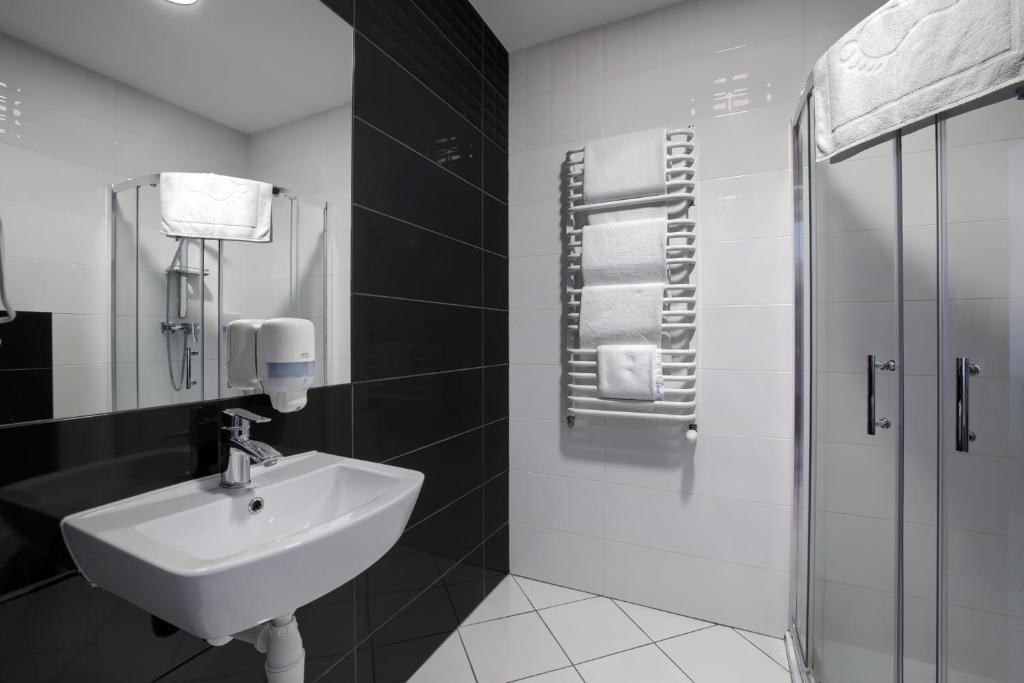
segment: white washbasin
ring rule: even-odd
[[[220,489],[218,475],[175,485],[65,517],[60,524],[64,539],[79,569],[89,581],[200,638],[221,639],[291,612],[351,580],[385,554],[400,539],[424,480],[420,472],[315,452],[286,457],[270,468],[253,466],[250,488]],[[254,497],[262,498],[262,509],[254,515],[249,506]]]

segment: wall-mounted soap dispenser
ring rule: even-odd
[[[270,396],[273,407],[280,412],[286,413],[301,410],[307,403],[306,391],[313,384],[315,373],[315,329],[312,321],[296,318],[277,318],[264,321],[257,334],[257,373],[265,392]]]
[[[261,390],[269,395],[274,408],[282,413],[294,412],[303,408],[307,401],[306,391],[314,382],[316,361],[315,340],[315,327],[311,321],[297,318],[276,318],[263,321],[249,319],[234,321],[228,324],[228,385],[245,393],[252,393]]]

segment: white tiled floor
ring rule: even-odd
[[[411,679],[412,683],[507,683],[511,681],[545,683],[789,683],[783,640],[735,629],[521,577],[510,576],[504,579]]]

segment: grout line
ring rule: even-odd
[[[746,637],[739,629],[731,628],[734,632],[758,651],[765,655],[769,659],[789,674],[789,670],[782,666],[777,660],[755,643]]]
[[[679,664],[663,650],[656,640],[635,620],[624,610],[617,600],[609,598],[618,609],[644,634],[659,651],[689,680],[692,682],[693,680]],[[711,626],[705,627],[710,628]]]
[[[424,517],[415,523],[406,527],[405,531],[411,530],[417,527],[460,502],[478,491],[483,492],[484,484],[475,487]],[[474,546],[475,549],[480,546]]]
[[[483,429],[485,425],[480,425],[466,430],[443,438],[437,441],[432,442],[401,453],[380,461],[381,464],[386,464],[395,460],[424,450],[469,434],[475,431]]]
[[[419,299],[390,295],[377,294],[355,291],[350,293],[354,296],[419,303],[424,303],[432,305],[440,305],[467,309],[479,311],[494,311],[504,313],[508,313],[507,309],[500,309],[474,305],[470,304],[464,304],[426,299]]]
[[[453,633],[459,640],[463,653],[470,668],[471,673],[476,683],[479,683],[476,674],[460,632],[461,623],[457,623],[455,627]],[[450,590],[450,585],[442,579],[442,583],[453,613],[458,620],[459,611],[456,606]],[[437,570],[436,556],[432,556],[431,560]],[[481,541],[481,547],[485,543]],[[450,569],[454,569],[455,565]]]
[[[353,120],[358,121],[394,142],[400,145],[420,158],[428,162],[434,167],[444,171],[476,191],[480,192],[484,192],[482,187],[468,180],[449,168],[445,167],[396,137],[367,120],[353,113]]]
[[[563,667],[530,675],[526,677],[514,679],[507,683],[524,683],[549,674],[569,669],[573,669],[580,681],[583,681],[581,674],[577,671],[574,666],[570,665],[570,666]]]
[[[492,251],[483,247],[437,231],[407,220],[357,202],[351,202],[352,206],[368,212],[373,213],[391,220],[423,231],[487,253],[504,258],[508,260],[510,256]]]
[[[583,678],[573,661],[564,648],[540,613],[540,611],[535,611],[535,613],[552,637],[574,670],[581,679]]]
[[[659,642],[655,642],[654,646],[684,675],[684,677],[693,683],[694,679],[683,669],[681,665],[672,658],[661,646]]]
[[[463,650],[464,655],[469,665],[470,669],[475,681],[479,683],[479,680],[477,676],[470,657],[469,658],[468,650],[462,637],[461,632],[461,627],[457,627],[455,630],[455,634],[458,638]]]
[[[411,374],[353,381],[349,383],[353,385],[369,384],[400,380],[426,377],[440,375],[457,373],[475,371],[498,367],[507,366],[507,363],[498,363],[496,364],[475,366]]]
[[[621,607],[615,599],[609,598],[618,610],[632,623],[638,628],[641,632],[652,644],[656,642],[654,638],[635,620]]]
[[[602,597],[601,594],[591,592],[556,583],[551,581],[547,581],[536,579],[526,576],[522,576],[514,574],[509,574],[516,578],[518,584],[518,579],[524,579],[562,588],[573,591],[586,594],[588,597],[570,601],[566,603],[559,603],[562,604],[569,604],[572,602],[576,602],[595,597]],[[520,588],[522,589],[521,583]],[[525,589],[523,589],[525,594]]]
[[[538,611],[536,607],[525,590],[523,588],[519,581],[519,577],[513,574],[510,574],[513,580],[513,581],[522,593],[533,610],[534,611]]]
[[[211,645],[202,649],[161,674],[154,679],[153,678],[153,683],[155,683],[167,677],[171,674],[181,669],[193,661],[213,648]]]

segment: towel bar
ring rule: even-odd
[[[572,149],[567,152],[564,163],[565,178],[562,184],[562,199],[567,217],[565,233],[566,304],[565,321],[568,337],[566,382],[568,422],[572,425],[576,416],[638,419],[689,425],[690,430],[696,430],[697,379],[696,340],[698,326],[697,289],[694,268],[698,261],[697,230],[694,207],[697,196],[695,131],[691,128],[667,130],[665,145],[666,194],[634,197],[585,204],[586,165],[585,148]],[[579,325],[583,291],[582,259],[586,241],[584,226],[588,213],[599,211],[665,205],[667,216],[666,262],[669,281],[665,285],[663,318],[662,355],[663,394],[658,401],[639,401],[607,399],[597,396],[597,349],[579,347]]]

